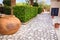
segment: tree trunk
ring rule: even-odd
[[[33,0],[30,0],[30,5],[33,5]]]

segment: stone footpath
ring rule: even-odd
[[[58,40],[57,37],[56,32],[53,26],[52,20],[49,14],[39,14],[27,24],[26,25],[22,25],[20,29],[19,28],[18,32],[14,33],[16,34],[10,35],[0,35],[0,40]]]

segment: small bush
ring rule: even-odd
[[[16,6],[12,9],[14,9],[14,15],[19,18],[22,22],[26,22],[30,20],[32,18],[36,16],[38,12],[38,8],[36,7],[23,6]]]

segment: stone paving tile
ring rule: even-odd
[[[56,29],[57,37],[58,35],[58,40],[60,40],[60,28],[58,29]]]
[[[52,20],[49,14],[40,14],[38,15],[27,24],[26,25],[22,25],[21,27],[15,34],[11,35],[0,35],[0,40],[58,40],[57,37],[56,32],[55,34],[55,30],[52,23]]]
[[[53,24],[56,23],[60,23],[60,17],[56,16],[55,16],[53,20]],[[60,28],[56,28],[58,29],[55,29],[58,37],[58,40],[60,40]]]

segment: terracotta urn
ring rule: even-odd
[[[21,25],[21,24],[20,20],[13,15],[2,15],[4,14],[0,15],[0,34],[6,35],[10,35],[16,33],[20,27]]]

